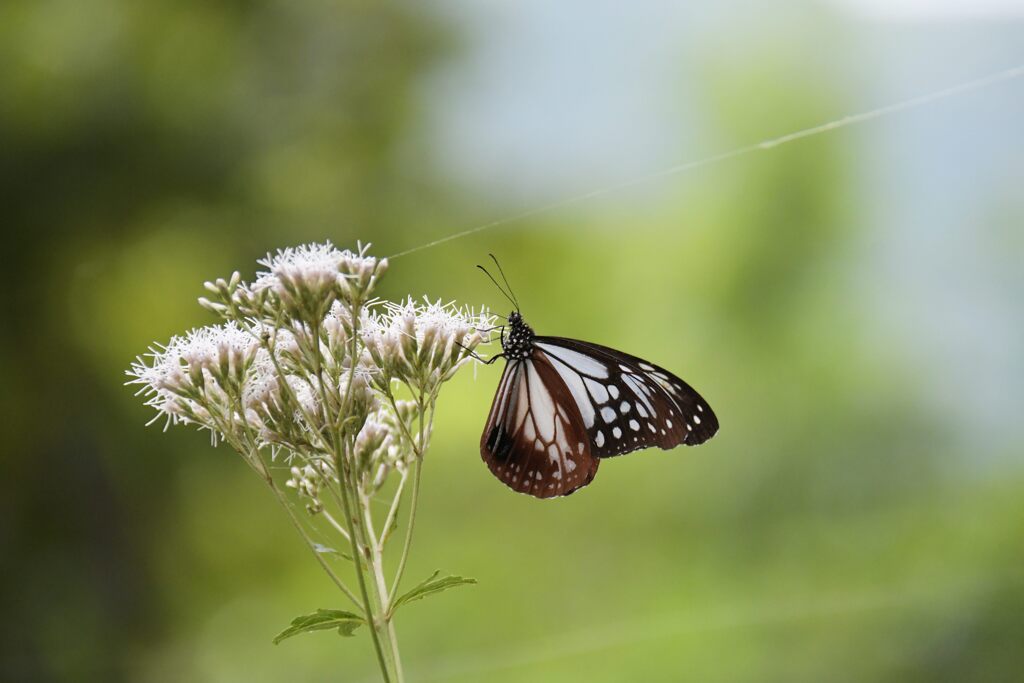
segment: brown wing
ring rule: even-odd
[[[531,357],[507,363],[481,439],[481,454],[494,476],[516,491],[541,498],[568,495],[594,479],[599,462],[591,453],[591,443],[582,417],[569,389],[544,354],[534,353]]]

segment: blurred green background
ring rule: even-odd
[[[238,269],[250,278],[267,250],[308,241],[371,241],[382,256],[573,194],[953,84],[1024,61],[1024,8],[1015,1],[656,2],[364,2],[357,0],[9,0],[0,5],[0,194],[3,198],[2,435],[0,679],[14,681],[189,681],[374,680],[369,643],[319,634],[272,646],[269,640],[300,611],[341,605],[266,491],[227,448],[211,449],[207,434],[142,427],[151,415],[122,383],[124,368],[153,341],[213,320],[194,303],[203,281]],[[407,608],[397,622],[410,681],[1006,681],[1024,669],[1024,194],[1024,85],[1019,81],[603,197],[393,260],[382,295],[429,295],[504,310],[504,301],[472,266],[493,250],[501,259],[536,330],[614,345],[673,369],[701,391],[721,417],[721,433],[702,448],[647,452],[606,462],[593,485],[568,499],[545,503],[510,493],[486,471],[476,445],[501,370],[465,371],[442,396],[408,577],[439,569],[479,578],[479,584]]]

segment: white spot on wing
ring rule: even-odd
[[[530,400],[530,406],[539,436],[546,442],[552,441],[555,435],[554,418],[555,408],[552,399],[532,362],[527,366]]]
[[[591,395],[598,404],[602,404],[608,401],[609,395],[605,386],[589,378],[584,378],[584,382]]]
[[[638,431],[640,427],[640,425],[638,421],[634,419],[635,420],[630,420],[629,423],[630,428],[634,430],[634,431]]]
[[[589,428],[593,426],[595,418],[595,409],[589,397],[581,376],[565,365],[557,360],[551,360],[552,364],[570,391],[583,418],[586,427]]]
[[[509,385],[521,380],[521,366],[516,365],[514,369],[506,372],[499,387],[498,394],[503,395],[510,390]],[[505,410],[509,407],[515,405],[515,395],[513,394],[509,400],[501,402],[493,424],[501,424],[505,414]],[[518,393],[518,386],[514,384],[515,388],[511,390]]]
[[[613,422],[616,417],[616,414],[613,408],[607,407],[601,408],[601,413],[602,417],[607,424]]]
[[[608,377],[608,369],[604,364],[591,357],[576,351],[547,343],[536,343],[540,348],[547,353],[563,361],[577,371],[593,377],[604,379]]]
[[[526,418],[529,410],[529,403],[527,389],[527,372],[530,364],[526,363],[517,384],[517,394],[516,405],[517,409],[516,416],[514,421],[515,429],[519,429]]]

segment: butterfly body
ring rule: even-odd
[[[528,359],[533,351],[533,343],[536,335],[530,326],[526,324],[520,313],[516,311],[511,313],[508,319],[509,323],[509,331],[507,336],[503,333],[501,342],[503,356],[508,359]]]
[[[592,482],[601,459],[653,446],[668,450],[682,444],[697,445],[712,437],[718,428],[717,418],[700,395],[675,375],[642,359],[592,343],[558,337],[536,336],[517,310],[509,316],[508,331],[502,330],[502,356],[507,362],[481,440],[481,454],[492,473],[513,490],[541,498],[564,496]]]

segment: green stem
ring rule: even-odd
[[[348,474],[339,451],[335,455],[335,463],[339,478],[339,488],[341,493],[349,535],[352,540],[353,554],[353,559],[356,566],[356,573],[371,636],[380,667],[384,683],[390,683],[390,675],[385,655],[381,645],[377,620],[366,584],[362,563],[361,552],[354,522],[355,514],[352,509],[349,497],[349,485]]]
[[[396,677],[397,683],[404,683],[404,675],[398,643],[397,635],[394,624],[394,618],[392,614],[386,618],[388,633],[392,649],[392,654],[395,667]],[[380,575],[383,579],[383,574]]]
[[[404,572],[410,549],[415,523],[422,469],[422,462],[426,447],[426,434],[432,431],[436,394],[432,394],[429,399],[430,409],[429,427],[425,425],[424,417],[427,408],[427,404],[422,393],[417,397],[418,411],[418,442],[414,449],[416,454],[413,464],[413,485],[411,495],[408,526],[398,567],[392,586],[390,594],[390,602],[394,601]]]
[[[413,484],[411,494],[409,519],[399,563],[389,596],[389,604],[394,602],[405,568],[411,545],[416,515],[422,467],[421,459],[417,457],[413,463]]]
[[[351,540],[348,536],[348,532],[336,519],[324,508],[319,513],[328,521],[329,525],[333,528],[351,545]]]
[[[394,528],[400,502],[408,476],[407,470],[403,469],[400,473],[400,480],[398,484],[387,516],[382,530],[380,542],[383,549]]]
[[[414,482],[411,497],[409,522],[397,572],[389,596],[389,603],[394,601],[405,566],[411,543],[411,539],[418,499],[418,494],[420,475],[420,463],[424,451],[423,447],[424,431],[424,403],[422,393],[417,400],[419,424],[419,434],[418,439],[411,435],[403,420],[399,416],[398,423],[407,440],[414,455],[412,466],[414,470],[413,475]],[[390,520],[397,512],[397,506],[408,476],[404,472],[389,515]],[[387,396],[396,416],[400,415],[395,398],[389,389]],[[390,526],[386,526],[384,531],[385,537],[390,535]]]
[[[373,524],[369,497],[360,495],[360,500],[367,539],[370,547],[371,557],[369,561],[371,572],[374,577],[390,648],[397,682],[403,683],[404,677],[391,608],[384,568],[382,545],[376,534]]]

